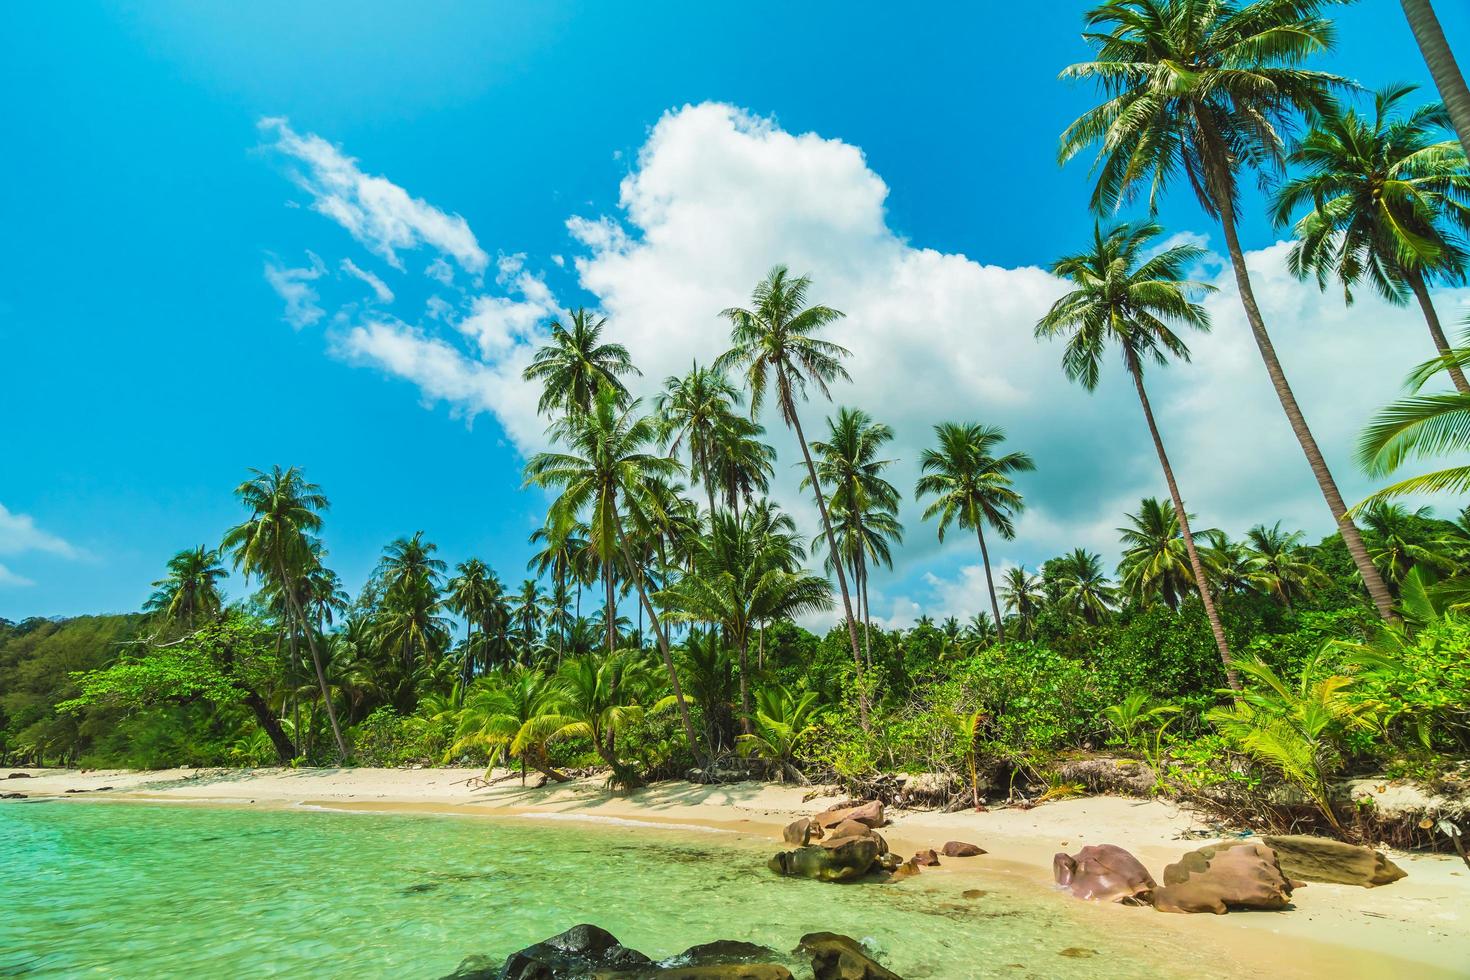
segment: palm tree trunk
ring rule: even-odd
[[[318,682],[339,753],[339,763],[345,763],[349,755],[330,695],[315,637],[303,614],[282,560],[278,563],[282,579],[282,587],[288,603],[297,622],[305,634]]]
[[[833,561],[844,609],[845,619],[855,666],[859,690],[859,711],[860,725],[866,733],[869,727],[869,714],[867,693],[863,683],[863,665],[849,590],[836,540],[817,473],[794,405],[788,405],[786,413],[790,419],[802,452]],[[783,382],[782,389],[787,387]]]
[[[691,750],[698,760],[701,755],[700,746],[693,726],[687,703],[683,694],[666,635],[645,591],[641,569],[633,563],[632,552],[622,527],[618,525],[618,537],[623,555],[634,581],[641,605],[646,610],[657,639],[659,650],[669,675],[672,691]],[[707,772],[709,761],[701,760]]]
[[[1219,206],[1220,218],[1242,303],[1255,341],[1288,421],[1299,443],[1368,592],[1380,616],[1387,621],[1395,621],[1392,596],[1368,554],[1360,532],[1349,516],[1340,492],[1302,413],[1278,359],[1255,298],[1236,228],[1232,202],[1228,191],[1233,185],[1229,172],[1217,163],[1213,186],[1227,190],[1213,194]]]
[[[992,611],[995,621],[998,642],[1004,642],[1004,630],[996,591],[994,586],[988,554],[988,549],[983,534],[983,528],[980,521],[973,513],[972,507],[972,520],[976,530]]]
[[[1442,326],[1422,274],[1416,270],[1407,270],[1405,276],[1420,306],[1437,349],[1443,357],[1452,354],[1452,349],[1443,331]],[[1459,394],[1470,395],[1470,385],[1460,367],[1450,363],[1447,370]]]
[[[604,614],[606,631],[607,652],[610,657],[615,651],[615,625],[616,615],[614,603],[614,586],[612,564],[610,560],[604,562],[605,602]]]
[[[1237,691],[1241,690],[1239,678],[1233,666],[1232,656],[1205,571],[1198,552],[1183,501],[1148,399],[1141,368],[1133,351],[1129,349],[1126,353],[1127,362],[1166,481],[1199,593],[1224,667],[1230,689]]]
[[[1470,91],[1452,53],[1429,0],[1401,0],[1405,14],[1467,156],[1470,157]]]
[[[748,679],[748,636],[743,632],[739,646],[740,692],[742,712],[741,725],[744,734],[751,734],[751,709]]]
[[[702,467],[701,467],[709,504],[709,511],[712,521],[716,512],[716,508],[714,488],[714,482],[711,476],[708,458],[704,458]]]

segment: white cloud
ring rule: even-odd
[[[343,260],[340,267],[346,274],[358,279],[369,286],[378,302],[384,304],[391,304],[395,298],[393,292],[381,278],[369,271],[362,269],[349,258]]]
[[[288,267],[267,259],[264,268],[264,275],[269,284],[285,303],[283,319],[294,328],[299,329],[312,325],[322,318],[324,311],[318,304],[319,295],[310,283],[320,278],[324,271],[323,263],[315,254],[307,252],[312,264],[305,267]]]
[[[41,552],[65,558],[78,558],[82,552],[60,537],[39,528],[31,516],[13,512],[0,503],[0,555],[17,555],[29,552]]]
[[[453,267],[442,258],[435,258],[424,270],[427,277],[445,286],[453,286],[454,274]]]
[[[0,588],[9,587],[27,587],[35,584],[33,580],[17,574],[12,571],[4,565],[0,563]]]
[[[305,165],[305,170],[295,175],[296,183],[313,197],[313,209],[337,222],[362,244],[399,269],[404,268],[396,252],[426,244],[455,259],[463,269],[478,274],[489,262],[464,218],[456,214],[447,214],[383,177],[363,173],[356,161],[316,134],[297,134],[284,118],[262,118],[258,124],[263,133],[274,138],[274,148]]]

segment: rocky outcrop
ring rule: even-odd
[[[1105,844],[1084,846],[1075,856],[1057,852],[1053,860],[1054,881],[1078,899],[1130,904],[1149,904],[1157,886],[1147,869],[1132,854],[1120,847]]]
[[[879,834],[864,824],[849,820],[843,822],[832,828],[822,837],[820,842],[822,846],[835,846],[844,841],[855,838],[870,838],[876,841],[879,847],[878,852],[880,856],[886,854],[889,850],[886,840]]]
[[[1405,872],[1383,854],[1368,847],[1310,835],[1263,836],[1263,842],[1275,852],[1282,872],[1288,878],[1311,882],[1322,882],[1374,887],[1390,883],[1406,876]]]
[[[959,841],[948,841],[942,847],[940,853],[947,857],[963,858],[983,855],[987,853],[983,848],[971,843]]]
[[[26,799],[28,794],[17,792],[0,792],[0,799]]]
[[[495,976],[500,980],[554,980],[628,971],[653,966],[653,961],[641,952],[621,945],[612,934],[594,925],[582,924],[510,955]],[[461,968],[451,975],[459,980],[478,980],[483,974],[463,972],[467,964],[462,962]]]
[[[879,855],[879,840],[875,834],[870,836],[827,839],[820,843],[777,853],[767,863],[771,870],[781,875],[803,877],[830,882],[847,881],[861,877],[871,871]]]
[[[855,821],[875,830],[885,825],[884,807],[881,801],[873,800],[850,806],[830,809],[818,814],[813,818],[818,825],[825,829],[832,828],[846,821]]]
[[[786,843],[799,847],[807,845],[816,839],[820,839],[823,835],[823,829],[811,818],[803,817],[787,825],[783,832],[783,838]]]
[[[856,940],[837,934],[822,932],[805,935],[800,941],[797,952],[811,956],[814,980],[902,980],[896,974],[877,963]]]
[[[939,866],[940,863],[938,854],[934,849],[930,848],[918,852],[914,855],[913,859],[915,863],[921,866]]]
[[[1290,904],[1293,886],[1281,869],[1275,851],[1259,841],[1233,841],[1203,848],[1187,853],[1179,861],[1164,868],[1164,886],[1155,890],[1154,903],[1156,910],[1168,912],[1206,912],[1222,914],[1233,908],[1256,909],[1281,909]]]

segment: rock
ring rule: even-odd
[[[0,794],[0,799],[27,799],[27,794],[16,792],[5,792]]]
[[[512,954],[506,959],[498,975],[499,980],[558,980],[562,978],[583,977],[598,973],[626,971],[652,966],[651,959],[636,950],[622,946],[612,934],[594,925],[583,924]]]
[[[770,960],[777,956],[776,952],[768,947],[748,942],[731,940],[718,940],[693,946],[671,958],[660,962],[660,966],[668,967],[676,965],[699,966]]]
[[[814,980],[901,980],[898,975],[883,967],[870,957],[858,942],[846,936],[824,932],[803,935],[797,950],[811,956]]]
[[[875,866],[884,871],[889,872],[893,872],[905,862],[895,853],[890,852],[879,856]]]
[[[657,967],[649,969],[615,973],[601,972],[595,975],[597,980],[793,980],[793,975],[786,967],[776,963],[724,963],[693,966]]]
[[[783,838],[786,843],[799,847],[804,846],[823,836],[823,829],[810,818],[803,817],[787,825],[783,832]]]
[[[986,890],[978,889],[969,889],[962,892],[962,897],[971,900],[977,900],[989,894]]]
[[[859,822],[873,829],[881,828],[885,823],[883,802],[874,800],[853,806],[830,809],[816,815],[814,819],[816,823],[825,829],[834,827],[848,820]]]
[[[913,859],[915,863],[921,866],[937,866],[940,864],[939,857],[935,850],[931,848],[919,851],[915,854]]]
[[[11,779],[32,778],[30,773],[22,772],[12,772],[7,775],[6,779]]]
[[[1098,950],[1085,947],[1068,947],[1059,951],[1059,955],[1066,957],[1083,959],[1092,957],[1098,955]]]
[[[1168,912],[1210,912],[1223,915],[1229,908],[1283,909],[1291,902],[1292,885],[1282,872],[1274,850],[1259,841],[1233,841],[1188,852],[1177,862],[1166,867],[1164,873],[1164,886],[1155,891],[1154,902],[1156,910]]]
[[[1148,904],[1157,885],[1147,870],[1132,854],[1116,845],[1086,845],[1075,856],[1057,852],[1053,859],[1054,880],[1079,899],[1130,904]]]
[[[1290,878],[1313,882],[1324,882],[1373,887],[1390,883],[1406,876],[1405,872],[1383,854],[1368,847],[1310,835],[1264,836],[1263,842],[1275,852],[1282,872]]]
[[[879,845],[875,837],[855,837],[837,841],[829,841],[778,853],[767,864],[777,874],[810,878],[823,881],[845,881],[860,877],[870,871],[878,857]]]
[[[889,849],[886,840],[880,835],[866,825],[858,822],[849,820],[837,825],[825,834],[821,835],[820,846],[835,846],[848,840],[860,838],[870,838],[877,842],[880,856],[887,853]]]
[[[959,841],[947,841],[941,849],[941,853],[948,857],[969,857],[983,855],[987,853],[983,848],[970,843]]]
[[[891,873],[890,881],[901,881],[917,875],[921,873],[921,866],[916,859],[910,859],[898,865]]]

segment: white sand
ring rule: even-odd
[[[447,768],[410,770],[353,769],[166,770],[157,772],[29,770],[33,778],[6,780],[0,770],[0,792],[63,796],[78,802],[97,799],[194,802],[251,806],[314,805],[334,808],[602,818],[692,832],[721,828],[777,837],[783,824],[831,805],[831,796],[804,800],[810,789],[749,782],[710,787],[669,781],[626,795],[611,794],[596,779],[525,789],[515,777],[471,790],[480,771]],[[1128,929],[1167,930],[1198,945],[1200,956],[1286,977],[1470,976],[1470,871],[1456,857],[1391,853],[1409,877],[1376,889],[1314,883],[1296,893],[1294,910],[1223,915],[1172,915],[1111,906],[1095,911]],[[1160,878],[1164,865],[1207,841],[1185,837],[1187,831],[1205,828],[1196,817],[1162,802],[1110,797],[1092,797],[1046,804],[1029,810],[945,813],[889,810],[891,825],[883,831],[895,851],[906,853],[953,839],[974,842],[990,852],[982,858],[947,862],[943,873],[973,874],[1011,888],[1050,890],[1052,854],[1096,842],[1125,846]],[[1053,893],[1057,902],[1075,902],[1063,893]]]

